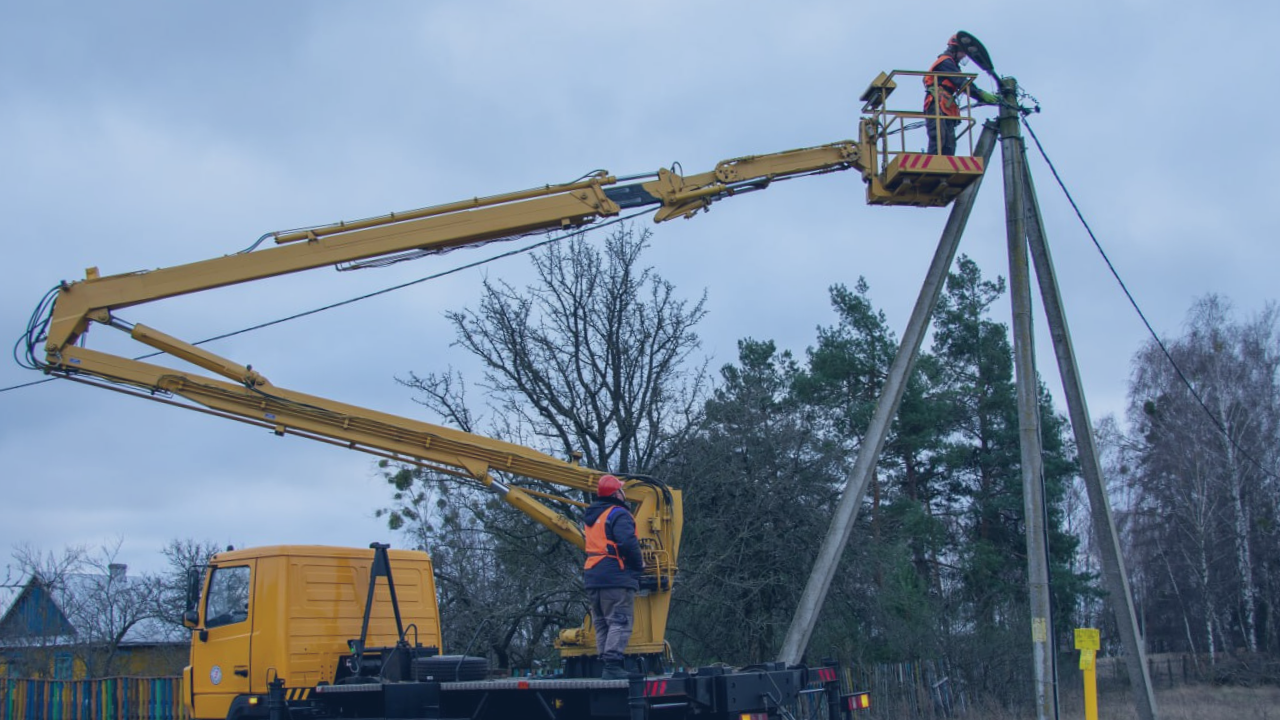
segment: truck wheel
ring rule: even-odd
[[[413,674],[415,681],[426,681],[445,682],[483,680],[488,676],[488,658],[462,655],[442,655],[417,658],[413,661]]]

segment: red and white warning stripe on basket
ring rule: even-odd
[[[982,158],[966,156],[949,156],[929,154],[904,153],[899,166],[901,170],[928,171],[945,171],[949,169],[956,172],[976,172],[981,173],[983,169]]]

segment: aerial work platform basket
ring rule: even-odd
[[[976,122],[971,113],[973,105],[964,89],[976,78],[977,74],[895,70],[887,74],[881,72],[861,96],[863,117],[860,123],[860,145],[874,155],[866,159],[867,203],[875,205],[904,205],[924,207],[939,207],[947,205],[962,191],[982,176],[985,169],[983,158],[973,155]],[[924,112],[923,89],[926,80],[936,84],[942,78],[949,79],[962,89],[956,95],[959,116],[937,115],[937,104],[932,112]],[[897,77],[921,78],[922,95],[909,95],[921,109],[891,109],[886,101],[898,86]],[[933,123],[940,135],[949,131],[946,122],[955,122],[957,156],[926,152],[927,123]]]

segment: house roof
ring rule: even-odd
[[[0,643],[23,639],[37,638],[48,639],[75,635],[75,630],[45,584],[33,576],[21,589],[0,618]]]
[[[21,588],[12,589],[0,619],[0,646],[30,644],[33,640],[45,644],[71,644],[83,639],[79,638],[74,624],[63,607],[75,607],[81,599],[93,606],[95,594],[101,594],[110,576],[89,574],[73,574],[65,577],[59,587],[51,588],[35,577],[30,578]],[[187,631],[155,618],[146,618],[132,625],[121,640],[121,645],[144,645],[187,641]],[[125,582],[137,582],[142,578],[124,577]]]
[[[5,584],[7,585],[0,585],[0,617],[2,617],[7,613],[13,602],[18,596],[23,586]]]

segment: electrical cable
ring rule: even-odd
[[[489,622],[491,618],[487,616],[482,618],[475,631],[460,657],[455,669],[455,675],[459,672],[464,662],[472,648],[480,633]]]
[[[29,319],[26,330],[17,340],[14,347],[13,354],[15,361],[18,365],[27,369],[40,369],[34,354],[34,347],[44,335],[49,323],[48,315],[60,286],[56,286],[48,291],[40,301]],[[21,348],[22,354],[18,354]]]
[[[34,351],[35,347],[44,336],[49,323],[49,314],[60,285],[49,290],[41,300],[29,319],[26,330],[16,341],[13,350],[13,356],[16,364],[26,369],[39,370],[40,366]],[[47,378],[0,389],[1,393],[51,382],[58,378]]]
[[[1280,477],[1268,469],[1233,438],[1221,421],[1216,417],[1175,360],[1165,344],[1156,332],[1111,261],[1046,152],[1024,114],[1021,119],[1041,155],[1079,220],[1116,281],[1153,339],[1174,370],[1177,376],[1214,426],[1231,445],[1247,460],[1267,476],[1275,479]]]
[[[399,284],[316,308],[201,340],[192,344],[197,346],[207,343],[228,338],[291,321],[396,291],[490,263],[502,259],[529,252],[560,241],[631,219],[643,211],[628,216],[620,217],[604,223],[540,241],[524,247]],[[135,359],[143,359],[163,354],[159,351]]]
[[[543,240],[533,244],[410,281],[316,308],[230,332],[214,336],[192,343],[197,346],[251,332],[365,300],[496,261],[542,248],[547,245],[633,219],[647,210],[641,210],[634,213]],[[19,365],[28,369],[39,370],[43,365],[36,359],[34,349],[42,338],[49,321],[48,315],[59,288],[55,287],[46,294],[33,313],[26,332],[19,338],[14,347],[14,356]],[[0,389],[1,393],[54,381],[61,378],[53,377]],[[135,360],[143,360],[165,354],[161,350],[131,358]],[[26,360],[21,359],[19,351],[25,347]]]
[[[277,233],[266,233],[261,236],[253,243],[248,247],[240,251],[234,254],[246,254],[255,250],[266,240]]]
[[[52,377],[17,385],[1,388],[0,389],[0,393],[16,390],[52,382],[61,378]]]

